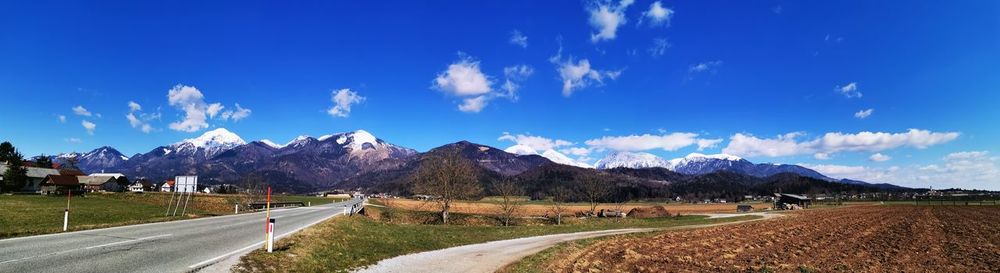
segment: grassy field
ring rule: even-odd
[[[491,241],[550,234],[634,227],[666,227],[725,222],[751,219],[755,216],[718,219],[707,219],[702,216],[688,216],[654,219],[609,219],[599,218],[568,220],[572,224],[555,225],[530,222],[520,226],[497,227],[490,217],[462,214],[453,214],[453,222],[467,225],[437,225],[415,224],[410,221],[396,221],[404,223],[386,223],[385,218],[360,216],[335,218],[278,241],[275,253],[268,253],[258,250],[242,258],[241,263],[234,268],[234,272],[344,272],[376,263],[380,260],[401,255],[462,245]],[[392,219],[409,218],[434,218],[433,213],[396,210]],[[369,208],[372,214],[384,213],[379,209]]]
[[[627,202],[622,207],[626,212],[634,208],[661,205],[673,214],[681,214],[685,215],[707,213],[735,213],[738,203],[717,203],[703,204],[648,202]],[[483,201],[468,201],[456,202],[452,204],[452,211],[461,213],[476,214],[496,214],[498,211],[495,199],[487,199]],[[522,202],[515,215],[522,217],[543,217],[552,214],[549,201],[535,201]],[[435,211],[439,209],[438,204],[433,202],[408,199],[386,199],[386,203],[391,206],[409,210],[422,211]],[[590,206],[586,203],[565,203],[566,211],[570,214],[577,212],[590,211]],[[754,202],[749,204],[753,206],[755,210],[761,210],[772,207],[771,203]],[[615,204],[602,203],[598,205],[597,210],[604,209],[613,209]]]
[[[107,194],[92,193],[85,196],[74,196],[70,203],[70,231],[155,222],[233,214],[235,205],[239,198],[234,195],[220,195],[198,194],[191,199],[185,216],[165,217],[167,205],[172,197],[168,193],[111,193]],[[32,195],[0,195],[0,238],[23,236],[62,232],[63,214],[67,201],[65,196],[60,197]],[[331,198],[300,196],[282,196],[274,196],[274,200],[311,202],[315,206],[340,200]]]

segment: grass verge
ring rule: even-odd
[[[233,268],[233,272],[345,272],[376,263],[381,260],[402,255],[463,245],[492,241],[551,234],[638,227],[667,227],[725,222],[752,219],[753,216],[718,219],[708,219],[702,216],[688,216],[654,219],[585,219],[562,225],[529,225],[505,227],[482,225],[484,216],[453,214],[456,223],[468,223],[472,225],[432,225],[401,223],[390,223],[363,216],[335,218],[278,241],[275,252],[269,254],[259,249],[241,258],[240,263]],[[427,213],[421,212],[396,210],[394,219],[408,218],[425,218]],[[379,211],[369,206],[368,210]]]
[[[171,198],[169,193],[91,193],[84,196],[74,196],[70,203],[69,231],[74,231],[128,225],[234,214],[234,205],[240,198],[235,195],[217,195],[197,194],[191,200],[184,216],[165,217],[167,205]],[[63,218],[67,200],[65,196],[58,197],[35,195],[0,195],[0,239],[5,238],[62,232]],[[278,195],[274,199],[279,200],[311,202],[316,205],[340,201],[332,198]]]

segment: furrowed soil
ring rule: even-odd
[[[736,212],[737,203],[690,204],[668,203],[626,203],[621,208],[626,212],[637,207],[648,207],[658,205],[664,206],[669,213],[687,215],[703,213],[717,213],[721,212],[730,213]],[[458,213],[477,214],[498,214],[497,204],[489,202],[457,202],[451,205],[451,210]],[[392,199],[384,204],[394,207],[408,210],[433,212],[439,210],[439,206],[434,202],[405,199]],[[551,206],[543,203],[525,203],[519,207],[514,214],[518,217],[541,217],[553,215]],[[589,205],[581,203],[566,204],[566,212],[569,216],[577,212],[590,211]],[[758,210],[771,207],[770,203],[753,203],[754,210]],[[614,204],[602,204],[597,206],[597,210],[615,208]]]
[[[543,272],[1000,272],[1000,207],[938,206],[860,206],[847,208],[811,210],[789,213],[788,217],[694,230],[666,232],[657,235],[638,237],[621,236],[586,244],[582,247],[567,248],[533,267]]]

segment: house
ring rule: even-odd
[[[53,194],[58,195],[63,195],[69,192],[77,194],[82,194],[84,191],[82,185],[80,184],[77,176],[61,175],[55,174],[57,175],[48,175],[43,180],[40,187],[40,191],[42,194],[49,195]]]
[[[32,167],[24,167],[27,171],[28,181],[22,189],[22,191],[29,192],[39,192],[41,185],[42,181],[49,175],[60,175],[59,171],[55,169],[48,168]],[[0,164],[0,175],[6,172],[10,165]]]
[[[164,192],[169,192],[173,191],[174,185],[175,184],[174,180],[167,180],[167,181],[161,184],[159,188],[159,191]]]
[[[127,190],[131,192],[138,192],[153,191],[154,187],[152,183],[145,179],[139,179],[129,185]]]
[[[81,171],[81,170],[69,168],[62,168],[64,169],[59,169],[59,174],[62,175],[82,176],[86,176],[87,174]]]
[[[800,195],[792,194],[779,193],[775,193],[775,209],[797,209],[808,208],[811,204],[812,200],[808,197]]]
[[[78,180],[85,190],[89,192],[117,192],[122,190],[122,186],[118,184],[117,178],[116,180],[114,176],[78,176]]]

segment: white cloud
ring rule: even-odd
[[[539,136],[537,136],[522,134],[513,135],[505,131],[498,139],[498,141],[503,141],[505,140],[514,142],[514,143],[527,146],[535,150],[540,152],[551,149],[573,145],[573,143],[565,140],[557,139],[551,139]]]
[[[855,113],[854,116],[855,117],[859,119],[864,119],[868,117],[872,114],[873,114],[874,109],[872,108],[868,108],[870,109],[861,110]]]
[[[438,74],[434,81],[435,87],[440,90],[444,91],[457,96],[471,96],[487,94],[491,92],[493,83],[489,76],[483,73],[480,69],[479,61],[473,59],[460,53],[460,60],[449,65],[445,71]]]
[[[832,158],[832,156],[828,153],[815,153],[813,157],[818,160],[828,160]]]
[[[84,119],[81,123],[81,124],[85,129],[89,135],[93,135],[96,129],[96,124],[92,122],[85,120]]]
[[[351,111],[352,105],[364,102],[366,98],[347,88],[331,91],[331,101],[335,104],[326,112],[333,117],[348,117]]]
[[[997,157],[991,157],[987,151],[954,152],[942,158],[940,163],[936,164],[906,166],[902,167],[896,166],[885,168],[875,168],[860,166],[822,165],[798,164],[816,170],[828,176],[836,178],[846,178],[875,183],[890,183],[910,187],[958,188],[1000,190],[1000,169],[997,165]]]
[[[492,77],[481,71],[479,61],[459,52],[460,60],[449,65],[445,71],[438,74],[434,81],[434,88],[443,91],[447,94],[462,98],[462,102],[458,106],[458,110],[469,113],[477,113],[487,106],[492,99],[499,98],[506,98],[515,102],[518,98],[517,92],[520,88],[519,83],[532,75],[534,71],[532,67],[525,65],[517,65],[505,67],[504,72],[505,78],[498,91],[491,86],[495,83]]]
[[[60,123],[65,123],[66,121],[66,116],[64,115],[57,115],[57,118]]]
[[[856,82],[851,82],[843,86],[836,86],[835,90],[843,95],[848,98],[859,98],[863,96],[863,95],[860,91]]]
[[[226,120],[231,120],[235,122],[243,119],[249,116],[253,112],[249,109],[243,108],[238,102],[235,105],[236,110],[229,110],[222,113],[221,119]]]
[[[651,26],[665,26],[669,27],[672,16],[673,18],[674,11],[671,9],[663,7],[661,1],[656,1],[650,5],[649,9],[642,14],[643,18],[649,20]],[[640,20],[640,24],[644,21]]]
[[[169,105],[174,107],[179,110],[184,112],[184,119],[170,123],[168,127],[174,130],[186,132],[195,132],[209,127],[208,119],[218,117],[220,119],[227,120],[236,116],[240,119],[244,118],[250,114],[250,110],[240,107],[233,111],[228,115],[219,115],[225,107],[220,103],[206,103],[202,92],[195,87],[178,84],[169,90],[167,95]]]
[[[592,148],[601,151],[605,150],[624,151],[643,151],[655,149],[661,149],[667,151],[674,151],[688,146],[697,145],[699,150],[714,146],[722,141],[722,139],[706,139],[698,138],[698,134],[692,133],[677,132],[668,134],[658,135],[645,134],[641,135],[617,136],[607,136],[597,139],[591,139],[584,142]]]
[[[633,4],[634,0],[622,0],[616,5],[609,1],[597,1],[591,2],[588,8],[590,15],[589,22],[596,32],[591,34],[591,41],[595,43],[604,40],[610,40],[614,39],[618,28],[627,22],[624,12],[627,7]]]
[[[141,109],[142,109],[141,105],[133,101],[129,101],[128,104],[130,110],[129,111],[126,116],[126,118],[132,128],[136,128],[147,134],[153,131],[154,129],[149,121],[160,119],[160,113],[150,114],[142,113]]]
[[[559,151],[565,154],[569,154],[571,155],[580,157],[579,160],[584,161],[585,161],[586,156],[590,154],[591,150],[586,148],[576,147],[569,147],[571,148],[560,149]]]
[[[72,108],[73,113],[80,116],[88,116],[86,117],[92,116],[92,113],[86,109],[86,108],[81,105],[79,105]]]
[[[651,56],[656,57],[665,55],[667,49],[671,47],[671,45],[666,38],[657,38],[653,40],[653,44],[648,50]]]
[[[477,113],[479,112],[488,105],[488,100],[486,96],[478,96],[474,97],[468,98],[463,99],[462,103],[458,107],[459,111],[470,113]]]
[[[516,29],[511,32],[509,42],[511,44],[519,46],[523,48],[527,48],[528,44],[528,37],[527,37],[520,32],[520,31]]]
[[[590,62],[586,59],[582,59],[574,63],[572,57],[564,62],[556,60],[557,70],[563,82],[563,86],[562,91],[563,95],[567,97],[571,96],[574,91],[594,84],[601,85],[605,78],[613,80],[620,76],[623,70],[613,71],[599,70],[591,68]]]
[[[129,101],[128,104],[129,107],[131,112],[139,111],[143,109],[142,108],[141,105],[133,101]]]
[[[903,147],[913,147],[919,149],[952,141],[960,135],[956,132],[933,132],[926,130],[910,129],[906,132],[900,133],[870,132],[862,132],[854,134],[846,134],[838,132],[825,134],[821,137],[812,140],[799,142],[797,138],[801,137],[803,133],[790,133],[772,138],[764,139],[749,135],[739,133],[732,136],[727,147],[723,149],[723,153],[747,157],[758,156],[775,157],[805,154],[823,153],[830,154],[841,152],[861,151],[876,152]]]
[[[887,161],[892,159],[892,157],[885,155],[881,153],[875,153],[870,156],[869,159],[876,162],[882,162]]]
[[[81,139],[77,138],[65,138],[64,141],[68,143],[74,144],[78,144],[84,142]]]
[[[724,63],[720,60],[714,60],[716,61],[711,61],[695,64],[690,66],[688,71],[691,73],[709,72],[714,73],[717,71],[718,67]]]

